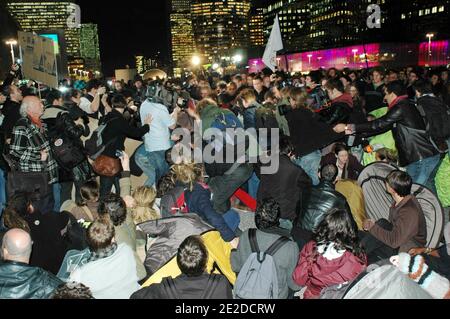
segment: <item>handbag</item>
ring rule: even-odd
[[[93,164],[93,168],[96,173],[101,176],[112,177],[116,176],[121,170],[121,164],[119,159],[114,158],[104,155],[99,155],[95,160]]]

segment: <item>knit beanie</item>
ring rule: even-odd
[[[417,283],[424,289],[435,299],[450,299],[450,283],[448,279],[431,270],[425,262],[424,258],[420,255],[413,257],[405,253],[401,253],[399,256],[399,263],[398,267],[400,271],[407,275],[411,279]]]

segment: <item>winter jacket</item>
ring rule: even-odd
[[[176,299],[201,299],[205,292],[205,290],[208,285],[211,275],[208,274],[204,274],[200,276],[193,277],[189,277],[183,274],[172,280],[173,281]],[[171,299],[171,296],[167,292],[162,283],[160,284],[153,284],[134,293],[130,299]],[[232,288],[226,277],[219,275],[212,275],[213,276],[217,276],[217,283],[214,287],[210,299],[232,299]],[[167,278],[162,280],[167,282]]]
[[[0,263],[0,299],[48,299],[52,297],[54,290],[64,283],[54,275],[40,268],[30,266],[22,263],[9,261],[4,261]]]
[[[280,204],[281,212],[280,218],[294,220],[296,217],[296,211],[297,205],[301,197],[302,191],[313,186],[310,177],[305,173],[303,169],[293,163],[290,158],[282,154],[279,158],[279,169],[274,175],[261,175],[257,198],[258,202],[261,202],[268,198],[272,198]]]
[[[322,110],[319,114],[324,122],[330,125],[336,125],[340,123],[346,123],[349,121],[351,114],[353,110],[353,100],[350,94],[344,94],[331,102],[331,106]]]
[[[189,212],[198,214],[204,221],[208,223],[212,226],[219,231],[224,241],[229,242],[235,238],[236,236],[233,230],[230,229],[226,223],[222,215],[216,212],[211,201],[211,191],[207,188],[196,182],[192,191],[185,191],[185,201],[188,207]]]
[[[124,144],[126,137],[133,138],[131,139],[141,140],[144,135],[149,132],[149,125],[144,125],[140,128],[133,127],[128,123],[121,113],[116,110],[113,110],[105,116],[100,119],[99,125],[108,122],[107,126],[104,130],[102,134],[102,138],[105,144],[115,139],[115,141],[111,143],[107,146],[102,154],[116,159],[116,151],[119,150],[123,151],[125,149]]]
[[[339,134],[335,133],[332,126],[322,122],[319,115],[315,114],[309,110],[304,108],[300,108],[289,112],[286,116],[289,126],[290,136],[295,149],[296,156],[301,157],[310,154],[315,151],[323,148],[344,137],[344,134]]]
[[[358,180],[359,175],[362,171],[364,168],[357,159],[353,155],[349,154],[349,160],[347,164],[346,164],[344,168],[341,176],[338,176],[342,179]],[[336,165],[337,161],[336,155],[333,153],[331,153],[321,158],[321,167],[331,164]]]
[[[403,99],[393,106],[390,109],[386,115],[372,122],[368,122],[363,124],[357,124],[355,127],[356,133],[377,133],[384,132],[392,129],[394,138],[398,152],[400,166],[405,167],[416,162],[439,154],[429,140],[424,121],[417,109],[407,99]]]
[[[323,246],[318,247],[316,242],[311,241],[303,248],[296,268],[293,274],[293,279],[295,283],[301,286],[306,286],[307,288],[304,294],[304,299],[317,299],[324,288],[343,283],[348,282],[354,279],[365,270],[367,262],[365,256],[358,257],[348,251],[337,251],[332,243],[327,247]]]
[[[298,207],[298,218],[296,226],[308,231],[314,232],[319,224],[320,224],[330,210],[334,208],[343,209],[347,210],[350,214],[351,211],[345,198],[345,197],[335,190],[335,186],[331,183],[322,181],[319,185],[306,190],[302,193],[302,198]]]
[[[393,226],[391,231],[386,230],[376,224],[371,228],[370,233],[376,238],[388,246],[394,249],[399,248],[399,252],[404,252],[408,253],[411,248],[421,247],[425,247],[427,240],[427,231],[425,218],[421,206],[415,197],[410,195],[410,196],[405,197],[401,203],[391,208],[389,216],[389,221]]]
[[[243,115],[243,119],[244,129],[256,128],[256,111],[262,106],[256,102],[249,107],[245,109],[244,110]]]
[[[29,226],[31,231],[30,235],[33,241],[33,249],[29,265],[39,267],[56,275],[59,270],[65,255],[68,250],[67,244],[63,236],[67,228],[69,221],[69,213],[66,212],[41,214],[41,213],[37,211],[24,217]]]
[[[88,124],[82,125],[76,125],[71,115],[69,110],[63,107],[55,106],[51,106],[46,109],[41,119],[47,124],[48,130],[48,135],[50,140],[55,140],[59,138],[66,138],[73,142],[77,147],[77,152],[85,154],[84,147],[80,137],[89,137],[90,131]],[[87,159],[86,155],[85,160],[72,169],[71,170],[67,170],[59,165],[59,182],[73,181],[82,182],[89,180],[94,174],[92,169]]]
[[[383,84],[375,88],[375,87],[372,82],[371,84],[368,84],[365,90],[365,99],[366,103],[365,107],[368,114],[369,113],[378,109],[386,106],[384,102],[384,95],[385,97],[384,91],[385,85]]]
[[[278,285],[278,295],[280,299],[287,299],[289,292],[289,288],[294,291],[298,291],[301,287],[296,285],[292,278],[292,274],[295,268],[299,252],[298,245],[294,242],[290,241],[283,246],[275,253],[273,257],[277,271]],[[232,269],[238,274],[252,253],[249,236],[249,231],[245,231],[240,237],[240,241],[237,250],[232,251],[231,259]],[[281,237],[271,233],[267,233],[262,230],[257,230],[256,237],[260,251],[265,251]]]
[[[21,117],[20,110],[20,103],[15,102],[8,99],[3,106],[2,111],[2,113],[4,116],[3,124],[1,129],[4,135],[5,140],[6,140],[12,137],[12,132],[14,127],[17,122]]]
[[[146,259],[144,264],[148,275],[151,276],[168,262],[175,256],[180,245],[184,240],[190,236],[203,234],[214,229],[212,227],[204,222],[198,214],[188,214],[178,217],[174,217],[151,221],[146,222],[138,225],[139,229],[148,236],[157,238],[150,248],[147,252]]]
[[[11,142],[9,149],[9,154],[12,161],[16,163],[20,172],[47,172],[49,175],[49,185],[58,182],[58,168],[57,163],[52,154],[47,134],[47,130],[44,123],[42,129],[40,129],[31,123],[30,119],[27,117],[19,120],[13,130]],[[41,151],[46,151],[48,154],[48,158],[46,162],[41,161]]]

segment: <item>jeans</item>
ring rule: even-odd
[[[256,200],[259,187],[260,181],[255,172],[253,174],[249,180],[248,183],[248,192],[250,196],[254,199]]]
[[[320,167],[321,157],[321,153],[320,151],[316,151],[309,154],[307,155],[297,159],[295,162],[295,164],[303,169],[312,180],[313,185],[316,186],[320,183],[318,175]]]
[[[214,209],[219,213],[224,214],[230,210],[231,206],[230,199],[237,190],[247,181],[248,181],[253,173],[253,167],[248,164],[242,164],[234,171],[231,174],[213,177],[209,179],[208,184],[213,194],[213,200],[212,198]]]
[[[143,172],[148,178],[144,184],[144,186],[151,187],[156,186],[157,182],[169,171],[169,166],[166,161],[165,156],[166,151],[147,152],[143,143],[136,152],[135,157],[136,164],[141,168]]]
[[[407,173],[411,176],[414,183],[419,184],[425,186],[432,184],[434,184],[434,178],[436,174],[436,170],[441,160],[440,154],[435,156],[431,157],[418,161],[407,166]],[[433,175],[434,172],[434,177]]]
[[[232,209],[223,215],[223,218],[228,227],[234,232],[237,230],[240,224],[240,217],[238,213]]]
[[[103,197],[111,193],[112,187],[114,185],[116,190],[116,194],[120,194],[120,186],[119,182],[120,178],[118,177],[112,177],[100,176],[100,197]]]

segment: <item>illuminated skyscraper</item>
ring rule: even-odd
[[[100,72],[101,68],[100,52],[98,34],[98,28],[96,24],[82,24],[80,31],[80,55],[85,61],[85,68],[91,71],[96,71]]]
[[[203,59],[202,64],[211,63],[227,56],[231,56],[241,49],[246,49],[249,45],[249,24],[250,0],[193,0],[191,7],[192,20],[195,40],[197,51],[203,55]]]
[[[172,5],[170,17],[172,50],[172,57],[174,72],[177,76],[181,73],[181,69],[186,66],[195,51],[194,39],[193,35],[191,14],[190,9],[190,0],[172,0]]]
[[[143,74],[146,70],[145,64],[145,60],[144,56],[140,55],[136,55],[138,56],[135,56],[136,65],[135,69],[136,68],[138,74]]]
[[[250,42],[252,46],[262,46],[265,44],[264,37],[264,27],[263,8],[253,8],[250,14],[249,30],[250,32]]]
[[[6,6],[9,12],[16,22],[21,30],[29,32],[34,32],[38,33],[51,30],[64,30],[64,35],[67,55],[71,58],[80,57],[80,29],[74,27],[69,23],[71,15],[73,11],[72,7],[73,1],[67,1],[49,0],[41,1],[19,0],[13,1],[6,1]]]

